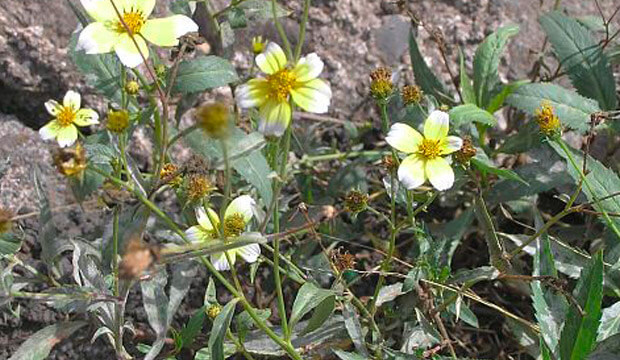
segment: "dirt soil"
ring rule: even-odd
[[[71,34],[77,29],[77,22],[67,2],[79,5],[77,0],[0,0],[0,140],[0,161],[10,159],[8,170],[0,175],[0,205],[22,215],[39,210],[32,174],[38,171],[54,208],[75,203],[63,180],[52,168],[50,155],[53,145],[40,140],[36,130],[50,120],[42,104],[47,100],[61,98],[67,90],[73,89],[83,93],[85,105],[102,111],[106,105],[71,63],[67,48]],[[327,64],[323,75],[331,84],[334,95],[329,116],[358,123],[378,120],[372,103],[368,98],[369,71],[380,65],[388,66],[400,74],[401,82],[413,82],[407,48],[407,39],[410,23],[393,2],[374,0],[315,0],[311,9],[306,52],[316,51]],[[455,73],[459,49],[463,50],[469,70],[476,46],[490,33],[500,26],[515,23],[520,26],[520,32],[510,43],[507,54],[501,62],[501,73],[506,81],[526,76],[544,38],[537,20],[541,7],[548,10],[554,1],[517,0],[410,0],[409,8],[424,22],[443,31]],[[8,358],[32,332],[68,317],[40,303],[21,301],[21,317],[17,319],[5,314],[0,315],[0,359]],[[100,228],[105,217],[95,208],[81,208],[73,206],[54,216],[59,230],[72,236],[86,236]],[[90,332],[80,331],[80,335],[62,343],[53,350],[50,359],[113,358],[109,345],[100,339],[90,344]],[[259,25],[254,28],[242,31],[234,48],[234,62],[245,70],[250,63],[247,47],[253,35],[264,34],[276,41],[272,25]],[[19,257],[39,268],[40,246],[37,242],[38,223],[35,216],[19,222],[27,236]],[[419,26],[416,30],[422,51],[428,63],[447,83],[449,79],[434,43],[428,34]],[[200,304],[204,291],[204,273],[194,283],[188,297],[179,310],[177,322],[183,323]],[[130,297],[128,316],[142,329],[149,331],[140,296],[137,292]],[[594,1],[564,0],[561,5],[572,15],[597,15]],[[290,31],[295,32],[302,1],[290,1],[286,4],[294,13],[284,24]],[[615,0],[601,0],[602,8],[611,12]],[[158,6],[163,14],[170,0],[160,0]],[[501,352],[489,352],[488,358],[501,358]]]

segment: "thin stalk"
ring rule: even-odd
[[[295,64],[299,61],[301,54],[302,49],[306,34],[306,30],[308,19],[309,11],[311,0],[304,0],[304,6],[301,24],[300,25],[300,31],[297,44],[295,49],[294,60]]]
[[[280,316],[282,329],[285,341],[290,342],[291,332],[288,326],[287,316],[285,302],[282,289],[282,281],[279,267],[280,257],[280,237],[275,235],[273,245],[273,259],[274,279],[278,304],[278,311]],[[292,130],[290,124],[285,133],[283,141],[282,152],[279,165],[279,178],[275,178],[275,190],[273,194],[275,202],[273,210],[274,233],[277,234],[280,232],[280,216],[279,212],[278,199],[280,195],[284,179],[286,175],[286,169],[290,147]]]
[[[120,295],[120,293],[118,259],[119,249],[119,224],[120,206],[116,206],[114,209],[113,220],[113,245],[112,264],[112,268],[114,283],[113,293],[116,298]],[[122,341],[122,314],[121,312],[122,304],[115,303],[114,308],[115,315],[114,319],[115,323],[114,334],[114,340],[117,357],[121,358],[123,346]]]
[[[293,55],[292,48],[290,42],[282,25],[281,24],[277,15],[277,11],[276,0],[271,0],[272,6],[272,14],[275,26],[279,35],[283,42],[288,59],[293,59]]]
[[[168,144],[168,148],[169,150],[172,146],[174,144],[178,141],[184,137],[188,135],[197,129],[198,129],[198,125],[193,125],[179,132],[174,136],[171,138]]]
[[[474,205],[475,207],[475,212],[479,221],[483,227],[485,232],[485,237],[489,253],[491,266],[492,265],[502,272],[506,271],[510,267],[510,263],[506,260],[505,254],[498,237],[491,217],[489,213],[485,202],[479,189],[478,193],[476,196]]]

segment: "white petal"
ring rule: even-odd
[[[277,72],[285,68],[287,61],[285,53],[279,45],[271,41],[267,46],[263,53],[259,54],[256,58],[256,63],[260,70],[267,74],[272,74]]]
[[[403,185],[409,190],[415,189],[421,185],[425,182],[425,161],[420,157],[416,154],[409,156],[403,160],[398,169],[398,178]]]
[[[148,47],[144,39],[138,35],[134,37],[140,48],[139,52],[134,42],[128,34],[124,34],[119,37],[119,41],[115,44],[114,49],[121,62],[127,67],[133,68],[143,63],[142,55],[148,59],[149,53]],[[142,56],[140,53],[141,50]]]
[[[195,209],[197,221],[202,228],[207,231],[211,231],[219,225],[219,217],[217,213],[212,209],[208,208],[206,212],[204,207],[200,206]]]
[[[50,140],[56,138],[57,135],[61,128],[59,124],[56,120],[52,120],[47,124],[40,129],[39,128],[39,133],[42,139],[45,140]]]
[[[230,270],[230,265],[226,256],[225,253],[218,253],[220,254],[215,254],[211,256],[211,261],[217,271],[226,271]],[[236,258],[235,254],[233,252],[229,252],[230,258],[232,265],[234,265]]]
[[[229,217],[233,214],[237,213],[242,215],[245,223],[249,223],[253,216],[256,203],[249,195],[243,195],[238,197],[231,201],[227,208],[225,213],[225,217]]]
[[[113,21],[118,19],[117,13],[109,0],[81,0],[82,5],[90,17],[99,22]],[[118,8],[120,2],[115,2]],[[121,9],[119,6],[119,10]]]
[[[156,4],[156,0],[124,0],[125,2],[124,8],[126,12],[127,11],[138,10],[142,12],[144,18],[148,18],[153,11]],[[117,1],[119,0],[114,0]]]
[[[423,141],[423,137],[419,132],[408,125],[403,123],[394,123],[391,127],[385,139],[388,144],[394,148],[400,151],[407,153],[412,153],[416,152],[419,144]]]
[[[454,173],[448,162],[443,158],[439,157],[434,159],[426,161],[425,170],[426,175],[431,183],[437,190],[442,191],[451,188],[454,182]]]
[[[316,53],[312,53],[304,57],[301,58],[293,70],[294,75],[296,76],[296,80],[300,82],[305,82],[317,78],[323,70],[324,66],[324,63]]]
[[[73,145],[77,139],[78,135],[77,128],[72,124],[64,127],[61,127],[56,136],[58,143],[60,147],[67,147]]]
[[[326,113],[329,107],[332,94],[331,90],[328,84],[321,79],[314,79],[304,83],[300,86],[290,91],[294,102],[307,112],[318,113]]]
[[[144,25],[140,31],[140,34],[146,38],[150,42],[159,46],[175,46],[179,43],[178,38],[190,32],[194,32],[198,31],[198,25],[190,18],[184,15],[175,15],[170,17],[157,19],[148,20]]]
[[[50,115],[55,116],[57,116],[60,112],[62,110],[62,106],[56,101],[54,100],[50,100],[45,103],[45,105],[46,109]]]
[[[209,232],[205,231],[205,229],[200,226],[193,226],[189,228],[185,231],[185,233],[186,237],[192,242],[203,242],[211,238],[211,234]]]
[[[459,150],[462,147],[463,141],[462,139],[456,136],[449,136],[445,138],[444,139],[440,145],[442,147],[441,152],[442,155],[447,155]]]
[[[245,261],[249,263],[253,263],[256,262],[261,253],[260,246],[259,244],[250,244],[237,249],[238,253]]]
[[[258,130],[266,136],[282,136],[289,125],[292,113],[291,107],[288,102],[283,102],[267,101],[260,109],[259,115],[261,119],[258,126]]]
[[[99,116],[97,112],[91,109],[80,109],[76,114],[74,121],[75,124],[79,126],[85,126],[94,125],[99,123]]]
[[[267,81],[261,78],[250,79],[246,84],[238,86],[235,91],[235,97],[239,106],[242,108],[247,108],[258,107],[265,103],[268,100],[269,88]]]
[[[83,29],[79,36],[76,48],[76,50],[83,50],[88,54],[94,54],[107,53],[113,51],[115,45],[119,39],[119,34],[113,30],[103,22],[96,22],[88,25]]]
[[[435,110],[429,116],[426,120],[424,124],[424,137],[428,139],[441,139],[447,136],[449,129],[449,114],[443,111]]]
[[[73,109],[75,111],[79,110],[81,105],[81,98],[80,94],[74,91],[70,90],[69,90],[64,97],[63,102],[64,107],[69,107]]]

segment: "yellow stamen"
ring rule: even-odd
[[[244,219],[242,215],[238,213],[233,213],[225,218],[224,225],[224,234],[226,238],[234,237],[238,237],[244,230],[246,225]]]
[[[63,106],[57,116],[57,120],[60,125],[64,127],[70,125],[74,122],[76,114],[76,111],[71,107],[69,107]]]
[[[418,148],[418,153],[428,160],[436,158],[440,156],[440,140],[424,139]]]
[[[124,12],[122,16],[122,23],[120,20],[116,25],[116,31],[119,33],[126,33],[128,28],[131,34],[138,34],[145,23],[146,20],[143,15],[142,11],[137,11],[132,9],[130,12]],[[123,25],[123,21],[127,27],[127,28]]]
[[[270,89],[269,96],[278,101],[279,102],[286,101],[289,95],[295,84],[296,79],[293,73],[286,69],[283,69],[271,75],[267,76],[267,81]]]

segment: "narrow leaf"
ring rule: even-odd
[[[420,52],[416,39],[412,31],[410,32],[409,41],[409,47],[411,60],[416,83],[420,86],[425,93],[432,95],[440,101],[442,102],[453,103],[453,100],[443,85],[428,66]]]
[[[226,333],[230,326],[238,299],[236,298],[225,305],[222,310],[214,320],[210,336],[208,342],[208,347],[210,351],[211,360],[225,360],[224,345],[224,341]]]
[[[294,302],[289,323],[290,328],[294,328],[295,324],[306,314],[321,304],[326,299],[329,297],[333,297],[336,295],[330,290],[322,289],[313,284],[314,283],[306,282],[299,290],[296,298]]]
[[[9,360],[40,360],[47,359],[50,352],[54,346],[70,336],[76,331],[88,324],[84,321],[74,321],[70,322],[64,322],[48,326],[38,331],[28,338],[16,351]]]

